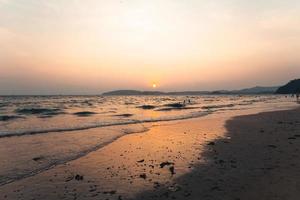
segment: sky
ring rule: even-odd
[[[152,85],[157,84],[155,90],[168,91],[236,89],[260,85],[265,86],[276,86],[286,83],[291,79],[300,78],[300,0],[294,0],[150,0],[0,0],[0,95],[23,94],[98,94],[108,90],[126,89],[153,90]]]

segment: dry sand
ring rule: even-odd
[[[300,198],[300,109],[295,110],[268,112],[264,113],[231,117],[237,114],[233,112],[208,116],[203,118],[153,124],[148,132],[126,135],[104,147],[75,160],[59,165],[33,176],[4,185],[0,187],[0,199],[103,199],[221,199],[243,200],[248,199],[281,199],[295,200]]]

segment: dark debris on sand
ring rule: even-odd
[[[81,175],[77,174],[75,177],[75,180],[80,181],[81,181],[85,178]]]
[[[142,175],[141,173],[139,177],[143,179],[146,179],[147,177],[147,176],[144,172]]]
[[[44,159],[44,156],[37,156],[39,157],[34,157],[32,160],[37,162],[40,161]]]
[[[163,162],[160,164],[160,168],[164,168],[165,166],[174,165],[174,163],[173,162],[165,161],[167,162]]]

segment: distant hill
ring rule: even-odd
[[[239,90],[230,91],[226,90],[210,91],[190,91],[170,92],[150,91],[127,90],[119,90],[107,92],[102,94],[102,95],[109,96],[121,96],[134,95],[138,96],[141,95],[213,95],[232,94],[274,94],[278,87],[262,87],[258,86],[256,87]]]
[[[291,81],[290,82],[283,86],[279,88],[278,89],[276,92],[278,94],[291,94],[300,93],[300,79],[296,79]]]
[[[233,93],[244,94],[272,94],[276,92],[279,87],[278,86],[276,87],[267,87],[255,86],[257,87],[242,89],[243,90],[232,91]]]
[[[146,91],[128,90],[115,90],[117,91],[112,91],[103,93],[102,95],[107,96],[113,96],[134,95],[170,95],[196,95],[211,94],[211,92],[205,91],[191,91],[173,92],[169,92],[151,91]]]
[[[126,95],[162,95],[166,94],[164,92],[154,91],[146,91],[130,90],[115,90],[117,91],[112,91],[101,94],[107,96],[112,96],[116,95],[114,96],[121,95],[119,96]]]

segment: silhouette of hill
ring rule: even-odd
[[[300,79],[296,79],[291,81],[290,82],[283,86],[277,89],[276,94],[291,94],[300,93]]]
[[[235,92],[239,94],[270,94],[275,93],[278,88],[280,87],[276,86],[278,87],[267,87],[255,86],[257,87],[243,89],[241,90],[233,91],[233,93]]]
[[[256,86],[256,87],[239,90],[235,90],[231,91],[227,90],[207,91],[188,91],[170,92],[152,91],[148,91],[128,90],[117,90],[103,93],[102,95],[109,96],[116,96],[139,95],[213,95],[232,94],[274,94],[278,87],[264,87]]]
[[[117,91],[112,91],[101,94],[103,95],[110,96],[117,95],[121,95],[119,96],[126,95],[162,95],[166,94],[164,92],[154,91],[146,91],[130,90],[115,90]]]

